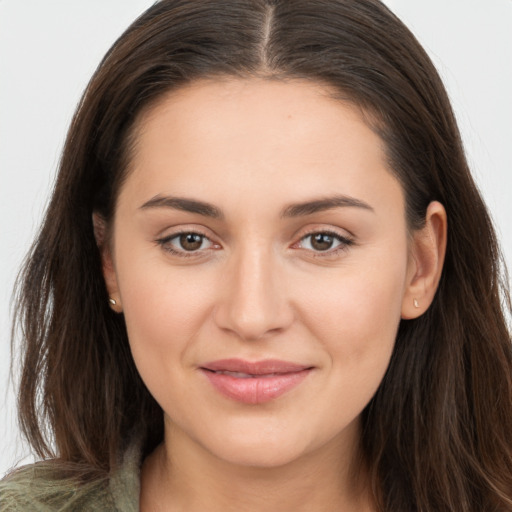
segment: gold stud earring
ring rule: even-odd
[[[112,298],[109,298],[109,303],[114,306],[117,304],[116,300]]]
[[[417,299],[414,299],[413,302],[415,308],[419,308],[419,303]]]

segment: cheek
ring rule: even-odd
[[[377,388],[387,368],[393,349],[400,320],[402,300],[405,286],[406,257],[384,258],[380,261],[355,267],[341,269],[338,274],[325,281],[326,286],[319,286],[319,282],[310,284],[307,301],[302,309],[302,315],[308,328],[323,345],[326,352],[329,356],[331,368],[334,377],[341,388],[350,389],[352,393],[347,395],[357,401],[369,400]]]
[[[305,284],[308,291],[295,292],[307,298],[304,310],[312,313],[308,315],[311,319],[324,317],[323,326],[332,334],[349,330],[354,335],[372,332],[380,332],[384,335],[389,329],[394,330],[400,317],[401,305],[405,287],[406,271],[406,257],[381,258],[381,262],[371,260],[367,263],[361,262],[357,265],[351,265],[332,272],[321,279],[316,278]]]
[[[198,337],[200,329],[209,313],[211,301],[207,291],[215,287],[209,285],[207,272],[204,276],[197,276],[197,270],[173,268],[159,257],[152,260],[147,258],[138,258],[136,252],[118,263],[117,270],[120,292],[130,345],[137,366],[144,380],[160,368],[164,374],[173,367],[183,362],[186,350]],[[191,278],[190,272],[196,272],[195,277]]]

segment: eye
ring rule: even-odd
[[[331,253],[339,251],[337,250],[342,250],[353,244],[353,241],[336,233],[323,231],[321,232],[316,232],[308,234],[301,239],[298,245],[300,248],[310,250],[316,252],[325,252]]]
[[[196,232],[182,232],[157,240],[157,241],[164,249],[174,254],[181,256],[188,256],[198,252],[212,248],[214,246],[213,242],[204,235]]]

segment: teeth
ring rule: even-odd
[[[232,377],[246,379],[251,378],[255,378],[272,377],[278,375],[275,373],[273,373],[261,375],[256,375],[239,372],[225,371],[216,371],[215,373],[232,376]]]

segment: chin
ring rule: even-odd
[[[261,443],[257,445],[242,445],[237,443],[229,446],[229,449],[218,450],[214,453],[217,457],[230,464],[242,467],[268,469],[282,467],[297,461],[304,454],[304,450],[297,447],[285,446],[282,445],[278,446],[272,443]]]
[[[315,450],[308,441],[309,437],[302,432],[294,432],[289,429],[273,428],[267,425],[268,427],[239,429],[235,432],[212,432],[201,438],[197,439],[204,449],[208,451],[217,458],[231,464],[244,467],[261,468],[275,468],[287,465],[299,459],[306,454]]]

